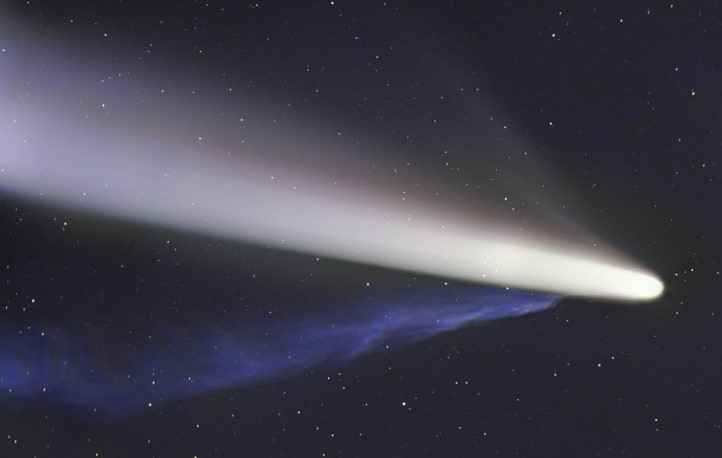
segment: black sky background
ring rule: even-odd
[[[174,84],[235,105],[227,89],[269,101],[269,109],[294,122],[368,138],[399,152],[399,165],[414,160],[407,176],[422,176],[422,187],[462,203],[514,193],[530,212],[561,214],[656,271],[666,283],[665,296],[652,304],[630,305],[570,298],[545,312],[462,329],[391,351],[368,354],[340,368],[316,368],[272,382],[175,401],[124,420],[26,398],[0,397],[0,456],[490,456],[718,456],[722,448],[722,314],[720,161],[722,152],[722,7],[716,2],[421,2],[101,2],[6,2],[0,9],[35,26],[22,45],[29,50],[49,46],[59,35],[86,47],[90,61],[101,54],[121,71],[142,74],[160,86],[172,74]],[[188,326],[221,321],[228,303],[251,303],[260,316],[270,310],[292,321],[294,314],[353,308],[359,300],[443,291],[444,280],[292,254],[45,206],[6,193],[1,196],[2,322],[89,327],[93,347],[115,346],[127,328],[142,334],[159,320]]]

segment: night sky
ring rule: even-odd
[[[463,456],[718,456],[722,453],[722,109],[722,6],[716,2],[400,2],[388,1],[259,2],[109,1],[0,2],[0,457]],[[534,234],[534,249],[559,250],[572,245],[591,257],[621,259],[659,276],[666,286],[662,297],[646,302],[569,297],[553,287],[526,290],[415,268],[393,245],[383,245],[387,261],[372,262],[358,254],[374,251],[364,245],[337,257],[325,246],[343,246],[352,229],[332,221],[339,203],[338,218],[361,216],[395,227],[427,220],[440,223],[418,250],[445,252],[441,234],[477,234],[467,228],[500,227],[512,238]],[[295,237],[317,237],[312,248],[300,248]],[[221,198],[213,189],[215,177],[231,190]],[[79,176],[61,175],[77,159]],[[225,212],[232,228],[216,229]],[[264,217],[280,227],[265,234]],[[386,232],[366,234],[375,244]],[[584,273],[568,272],[571,285]],[[284,227],[274,209],[287,215]]]

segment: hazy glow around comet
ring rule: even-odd
[[[658,297],[664,289],[660,280],[652,273],[623,258],[607,253],[596,254],[569,241],[555,240],[497,225],[494,213],[475,210],[472,220],[458,221],[452,213],[434,207],[409,207],[381,190],[363,192],[332,179],[336,171],[334,164],[321,164],[326,170],[320,175],[301,170],[277,154],[278,145],[291,145],[302,153],[324,145],[322,137],[311,143],[270,125],[259,126],[254,156],[241,154],[227,155],[201,137],[191,137],[184,129],[202,121],[202,116],[178,112],[166,104],[154,109],[152,117],[160,118],[159,127],[134,125],[132,118],[145,116],[152,103],[128,103],[133,94],[120,92],[113,95],[118,105],[126,104],[113,119],[90,120],[66,113],[70,102],[82,96],[82,88],[65,95],[38,91],[31,99],[21,97],[23,89],[13,78],[0,78],[0,188],[42,201],[93,212],[279,248],[468,281],[572,295],[629,300],[646,300]],[[70,87],[83,87],[77,81],[88,76],[69,73],[65,77],[79,79]],[[223,136],[233,139],[233,132],[225,130]],[[161,127],[166,122],[177,127]]]

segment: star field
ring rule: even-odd
[[[715,3],[421,2],[144,2],[109,1],[95,2],[11,2],[0,6],[0,373],[0,457],[153,456],[717,456],[722,449],[721,350],[720,182],[722,35],[722,7]],[[650,303],[628,303],[491,287],[439,276],[350,262],[322,253],[289,251],[278,243],[246,241],[94,210],[90,204],[112,180],[77,179],[72,203],[61,202],[49,187],[41,193],[19,193],[10,181],[12,157],[39,158],[58,145],[85,145],[97,134],[98,158],[137,144],[136,157],[157,159],[139,146],[153,142],[174,160],[157,160],[157,182],[171,189],[183,174],[186,151],[207,151],[199,164],[229,164],[249,157],[263,171],[244,178],[294,195],[316,186],[333,196],[382,196],[400,221],[415,220],[433,207],[452,215],[434,230],[452,232],[486,214],[512,235],[545,234],[540,249],[575,243],[590,252],[626,256],[664,280],[665,295]],[[201,211],[204,201],[182,195],[183,212]],[[43,120],[43,129],[27,127],[28,112]],[[116,170],[123,171],[130,157],[120,155]],[[246,191],[248,203],[263,200]]]

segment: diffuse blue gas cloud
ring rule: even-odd
[[[262,323],[249,323],[244,320],[225,320],[223,325],[189,327],[159,327],[153,341],[139,348],[123,346],[113,329],[91,329],[82,326],[14,329],[7,324],[0,327],[3,355],[0,359],[0,394],[7,396],[30,396],[65,405],[99,409],[108,414],[129,414],[160,403],[197,394],[260,383],[301,372],[315,366],[324,365],[336,366],[364,353],[393,348],[467,325],[544,310],[556,304],[555,296],[484,288],[471,288],[452,299],[424,295],[410,301],[370,302],[359,304],[353,317],[328,314],[297,319],[287,322],[280,319]]]

